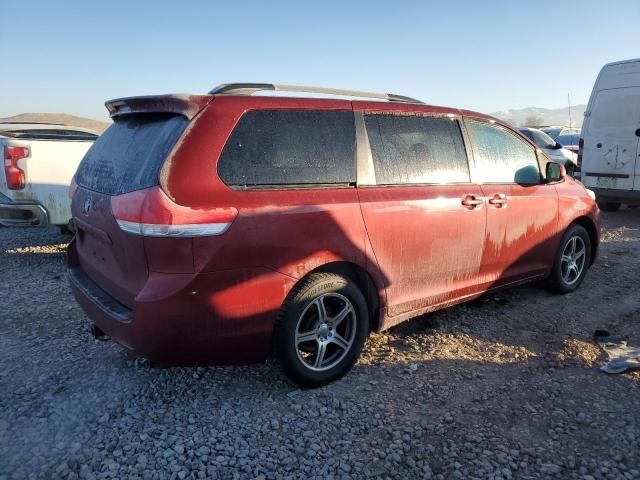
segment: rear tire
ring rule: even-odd
[[[368,333],[369,322],[367,304],[361,291],[351,279],[337,274],[320,272],[311,274],[297,285],[289,295],[282,308],[276,322],[274,334],[274,355],[289,378],[302,387],[311,388],[320,387],[345,375],[354,365],[362,350]]]
[[[591,243],[590,238],[585,228],[580,225],[572,224],[567,230],[563,236],[557,252],[551,275],[548,281],[551,290],[563,294],[575,291],[583,281],[588,269],[591,256]]]
[[[602,202],[600,203],[599,204],[599,208],[604,211],[607,212],[615,212],[619,210],[621,206],[621,202]]]

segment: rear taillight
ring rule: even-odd
[[[4,151],[4,167],[6,180],[8,188],[12,190],[22,190],[25,186],[25,173],[18,165],[19,160],[29,156],[29,150],[27,147],[9,146],[5,146]]]
[[[581,169],[581,168],[583,153],[584,142],[583,138],[579,139],[578,149],[577,160],[577,165],[576,170],[578,173]]]
[[[158,187],[150,189],[117,196],[111,198],[111,209],[121,230],[134,234],[152,237],[189,237],[219,235],[225,233],[237,215],[237,209],[232,207],[214,208],[193,208],[179,205],[175,203]]]
[[[75,176],[74,176],[71,181],[68,192],[69,199],[73,199],[73,197],[78,187],[78,186],[75,180]]]

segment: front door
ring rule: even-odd
[[[465,124],[473,147],[474,157],[473,177],[481,186],[487,205],[487,224],[482,266],[481,280],[484,288],[502,285],[543,274],[549,270],[553,262],[558,209],[558,197],[555,186],[543,183],[542,177],[535,149],[513,132],[503,127],[484,121],[465,119]]]
[[[444,116],[431,116],[417,113],[400,115],[365,112],[364,119],[368,141],[373,184],[368,186],[359,186],[358,191],[363,216],[374,257],[385,279],[389,317],[395,316],[437,305],[477,290],[477,277],[481,262],[484,237],[486,211],[480,187],[471,183],[466,151],[458,119]]]

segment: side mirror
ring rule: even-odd
[[[566,177],[566,170],[564,166],[560,164],[553,162],[549,162],[546,166],[546,182],[549,183],[559,182]]]
[[[563,148],[562,145],[557,142],[555,142],[553,147],[552,148],[552,149],[557,150]]]

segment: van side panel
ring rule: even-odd
[[[229,308],[224,302],[233,301],[242,317],[230,319],[231,323],[239,326],[264,325],[263,333],[272,329],[279,309],[295,282],[315,269],[331,262],[349,262],[369,271],[373,260],[367,260],[365,241],[366,235],[357,193],[355,186],[296,188],[289,187],[250,189],[228,186],[219,177],[217,163],[229,137],[244,113],[258,108],[279,109],[351,110],[351,102],[338,100],[309,106],[309,99],[279,99],[255,97],[216,97],[194,121],[172,158],[165,165],[161,176],[164,189],[177,203],[194,207],[233,207],[238,210],[238,215],[223,235],[193,238],[194,269],[197,275],[215,275],[221,272],[239,272],[229,277],[232,281],[198,291],[193,298],[203,295],[210,308],[212,317],[227,316]],[[239,307],[243,300],[248,307]],[[279,287],[274,287],[274,282],[279,282]]]
[[[583,183],[611,202],[617,199],[615,191],[619,191],[618,200],[625,200],[633,196],[631,192],[640,190],[639,138],[636,133],[640,127],[640,59],[606,65],[599,74],[588,105],[582,131],[583,142],[582,179]]]

